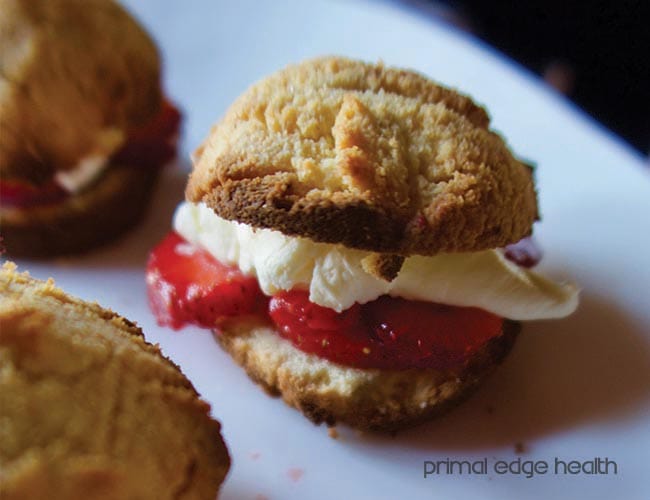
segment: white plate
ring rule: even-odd
[[[164,55],[167,89],[186,112],[183,158],[200,142],[212,124],[250,83],[285,64],[319,54],[336,53],[418,69],[440,81],[463,89],[489,108],[495,128],[504,134],[517,154],[535,161],[543,216],[535,231],[546,252],[542,270],[556,276],[570,276],[584,288],[580,310],[567,320],[529,323],[507,362],[471,400],[444,418],[394,437],[364,436],[343,429],[339,440],[329,438],[325,427],[316,427],[280,401],[266,396],[215,344],[208,332],[190,328],[178,333],[157,326],[146,305],[143,266],[149,248],[167,231],[173,206],[181,199],[185,173],[168,171],[144,225],[116,245],[86,257],[46,263],[20,262],[38,278],[52,276],[69,292],[113,308],[141,325],[150,341],[159,342],[166,354],[178,362],[219,417],[234,463],[221,495],[223,499],[288,498],[439,498],[450,499],[649,498],[650,424],[650,174],[632,151],[530,75],[467,36],[385,4],[365,2],[301,2],[132,0],[127,2],[158,39]],[[582,460],[605,457],[618,463],[618,475],[556,475],[551,472],[531,479],[515,474],[457,475],[438,474],[423,478],[424,460],[476,460],[486,456],[490,470],[496,460]],[[524,453],[515,454],[515,443],[523,443]]]

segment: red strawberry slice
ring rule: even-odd
[[[38,186],[16,180],[3,180],[0,180],[0,205],[7,207],[11,207],[24,208],[33,206],[59,202],[67,197],[70,194],[52,180],[44,185]]]
[[[461,369],[466,361],[491,339],[501,334],[503,319],[478,308],[457,307],[384,296],[363,305],[356,304],[341,313],[310,302],[308,292],[295,290],[276,294],[268,303],[268,313],[281,335],[301,350],[347,366],[398,370],[413,368]],[[238,268],[220,263],[205,251],[187,242],[173,231],[151,252],[146,273],[150,305],[160,324],[177,329],[189,323],[213,329],[222,318],[261,312],[266,306],[266,298],[261,292],[255,278],[245,276]]]
[[[129,141],[140,142],[154,140],[159,140],[170,136],[178,132],[178,128],[181,120],[181,115],[178,109],[169,101],[165,100],[162,105],[160,110],[157,115],[153,117],[150,121],[139,127],[129,132]]]
[[[160,112],[152,120],[141,127],[130,132],[127,141],[122,148],[115,153],[111,158],[112,163],[133,165],[142,168],[156,168],[162,166],[174,158],[176,151],[175,139],[178,134],[181,118],[180,112],[170,102],[165,101]]]
[[[187,242],[175,232],[171,232],[152,252],[147,263],[146,276],[149,302],[159,324],[178,329],[187,324],[193,324],[212,329],[221,318],[246,314],[254,312],[263,296],[254,277],[246,276],[236,267],[222,264],[205,251]]]
[[[297,347],[305,352],[311,353],[342,364],[362,367],[365,360],[364,348],[366,352],[369,345],[369,338],[361,317],[361,306],[356,304],[342,313],[320,306],[309,301],[309,292],[297,291],[278,293],[272,297],[269,303],[269,315],[278,328],[280,335],[288,339]]]
[[[481,348],[492,338],[501,334],[503,319],[479,309],[450,306],[383,296],[367,304],[355,306],[339,314],[332,310],[309,302],[307,292],[293,291],[278,294],[270,300],[269,313],[282,335],[302,350],[341,364],[361,368],[398,369],[419,368],[451,369],[461,367],[465,361]]]
[[[364,305],[364,314],[368,325],[374,334],[376,344],[384,354],[382,362],[403,367],[425,368],[430,367],[444,369],[460,366],[487,343],[492,338],[499,335],[502,331],[503,322],[502,318],[477,308],[450,306],[427,302],[384,296]]]

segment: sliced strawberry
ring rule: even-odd
[[[269,303],[269,315],[278,327],[280,334],[289,340],[297,347],[302,350],[342,364],[359,366],[359,361],[369,344],[369,339],[361,318],[361,306],[356,304],[342,313],[317,305],[309,301],[309,292],[297,291],[278,293],[272,297]]]
[[[70,194],[52,180],[44,185],[38,186],[16,180],[6,180],[4,179],[0,181],[0,203],[2,206],[23,208],[32,206],[58,202],[66,198]]]
[[[364,305],[356,305],[340,314],[309,302],[307,292],[293,291],[278,294],[270,300],[269,313],[282,335],[302,350],[341,364],[361,368],[397,369],[420,368],[450,369],[462,366],[466,359],[483,347],[487,341],[501,333],[503,319],[479,309],[456,307],[384,296]]]
[[[170,102],[165,101],[160,112],[151,121],[139,128],[131,131],[124,146],[111,157],[111,162],[115,163],[132,165],[138,167],[158,168],[162,166],[174,158],[176,151],[175,140],[178,134],[181,120],[181,114]]]
[[[175,232],[171,232],[150,254],[146,269],[149,303],[160,325],[168,325],[177,330],[186,324],[194,324],[208,328],[214,327],[220,318],[251,313],[255,311],[262,295],[255,277],[245,276],[237,267],[224,265],[216,260],[207,252],[187,242]]]
[[[363,305],[356,304],[342,313],[311,303],[308,292],[295,290],[276,294],[268,303],[268,313],[281,335],[301,350],[347,366],[398,370],[413,368],[459,369],[491,339],[502,333],[503,319],[477,308],[456,307],[384,296]],[[173,231],[151,252],[146,273],[150,304],[160,324],[177,329],[189,323],[208,328],[215,328],[221,318],[261,312],[266,305],[266,298],[261,292],[255,278],[245,276],[238,268],[220,263],[204,250],[188,243]]]
[[[181,115],[178,109],[169,101],[165,100],[162,105],[160,110],[157,115],[148,122],[141,126],[129,132],[129,141],[142,142],[153,140],[158,140],[164,137],[168,137],[178,132],[178,128],[181,120]]]
[[[384,355],[382,363],[398,365],[405,367],[419,367],[452,368],[461,364],[479,350],[492,338],[501,334],[503,323],[502,318],[477,308],[450,306],[427,302],[384,296],[363,306],[367,324],[374,334],[375,344]]]

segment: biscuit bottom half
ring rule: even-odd
[[[0,207],[0,219],[2,223],[3,244],[10,255],[23,257],[38,258],[85,252],[105,244],[133,227],[141,220],[160,172],[160,168],[137,168],[124,164],[112,164],[94,184],[80,193],[68,197],[58,203],[35,206],[26,208],[14,207]]]
[[[340,422],[362,430],[393,431],[423,422],[447,411],[463,400],[500,364],[512,347],[520,328],[520,323],[505,320],[502,334],[492,339],[459,370],[445,371],[434,369],[389,370],[361,369],[343,366],[314,355],[303,352],[281,337],[274,327],[256,318],[247,317],[227,320],[214,334],[220,344],[247,372],[250,377],[270,394],[282,397],[287,404],[296,408],[316,424],[326,423],[330,427]]]

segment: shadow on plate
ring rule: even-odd
[[[624,419],[650,399],[650,336],[642,325],[631,322],[620,309],[593,296],[582,295],[580,309],[572,316],[563,320],[531,323],[525,326],[512,352],[503,365],[471,398],[453,411],[438,419],[392,436],[367,435],[355,444],[408,447],[436,450],[469,450],[500,446],[516,446],[539,437],[608,420]]]

